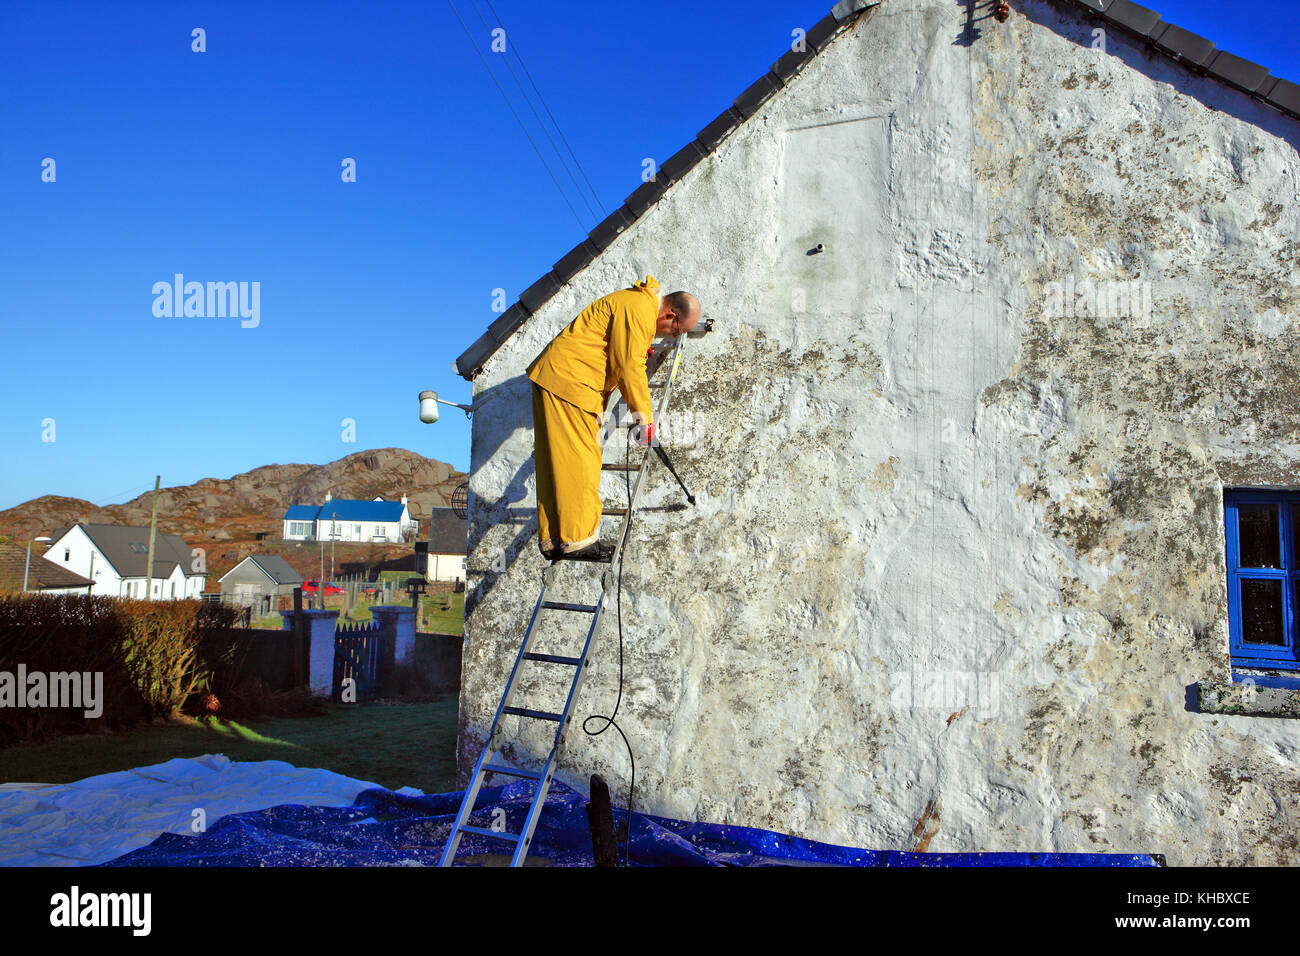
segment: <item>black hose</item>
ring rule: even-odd
[[[619,638],[619,690],[612,716],[606,717],[602,715],[590,715],[583,720],[582,729],[589,736],[598,736],[612,726],[620,735],[628,752],[631,768],[628,802],[628,829],[624,852],[623,866],[627,868],[630,851],[635,780],[635,759],[627,738],[615,721],[621,701],[624,680],[623,653],[623,631],[621,615],[621,603],[623,560],[624,548],[628,542],[632,518],[632,495],[630,477],[630,451],[632,430],[628,428],[625,450],[625,484],[627,491],[627,516],[623,539],[623,547],[619,548],[617,596],[617,611]],[[596,731],[589,730],[587,724],[594,719],[606,720],[606,724]]]

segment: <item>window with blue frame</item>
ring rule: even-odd
[[[1225,530],[1227,559],[1230,644],[1232,665],[1300,671],[1297,615],[1300,611],[1300,557],[1297,553],[1297,536],[1300,532],[1300,492],[1251,490],[1225,490]]]

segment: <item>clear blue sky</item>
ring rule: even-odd
[[[581,216],[578,223],[508,110],[447,2],[82,2],[0,0],[0,319],[4,331],[0,509],[42,494],[65,494],[108,505],[149,489],[156,473],[169,486],[233,474],[269,463],[326,462],[368,447],[400,446],[468,468],[470,428],[454,408],[434,427],[418,423],[416,393],[430,387],[453,401],[468,401],[470,388],[449,365],[490,323],[494,287],[512,301],[595,224],[498,58],[492,62]],[[665,158],[688,141],[786,48],[793,28],[810,26],[830,9],[830,0],[572,4],[492,1],[594,187],[604,215],[639,184],[643,157]],[[1154,5],[1170,20],[1300,81],[1292,3],[1169,0]],[[180,272],[190,280],[260,282],[260,325],[246,330],[237,318],[155,318],[152,286]],[[490,39],[471,0],[454,0],[485,56]],[[357,160],[357,183],[340,182],[343,158]],[[43,158],[56,160],[56,183],[40,182]],[[206,53],[190,52],[194,27],[206,30]],[[342,441],[344,418],[355,420],[355,444]],[[42,441],[45,419],[53,419],[55,442]]]

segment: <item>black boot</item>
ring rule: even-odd
[[[563,553],[555,555],[559,560],[566,560],[587,561],[609,563],[613,556],[614,546],[598,541],[577,551]]]

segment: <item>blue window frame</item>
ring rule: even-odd
[[[1297,553],[1297,535],[1300,531],[1300,492],[1251,490],[1226,490],[1224,500],[1230,642],[1232,665],[1300,671],[1300,645],[1297,615],[1300,611],[1300,557]]]

